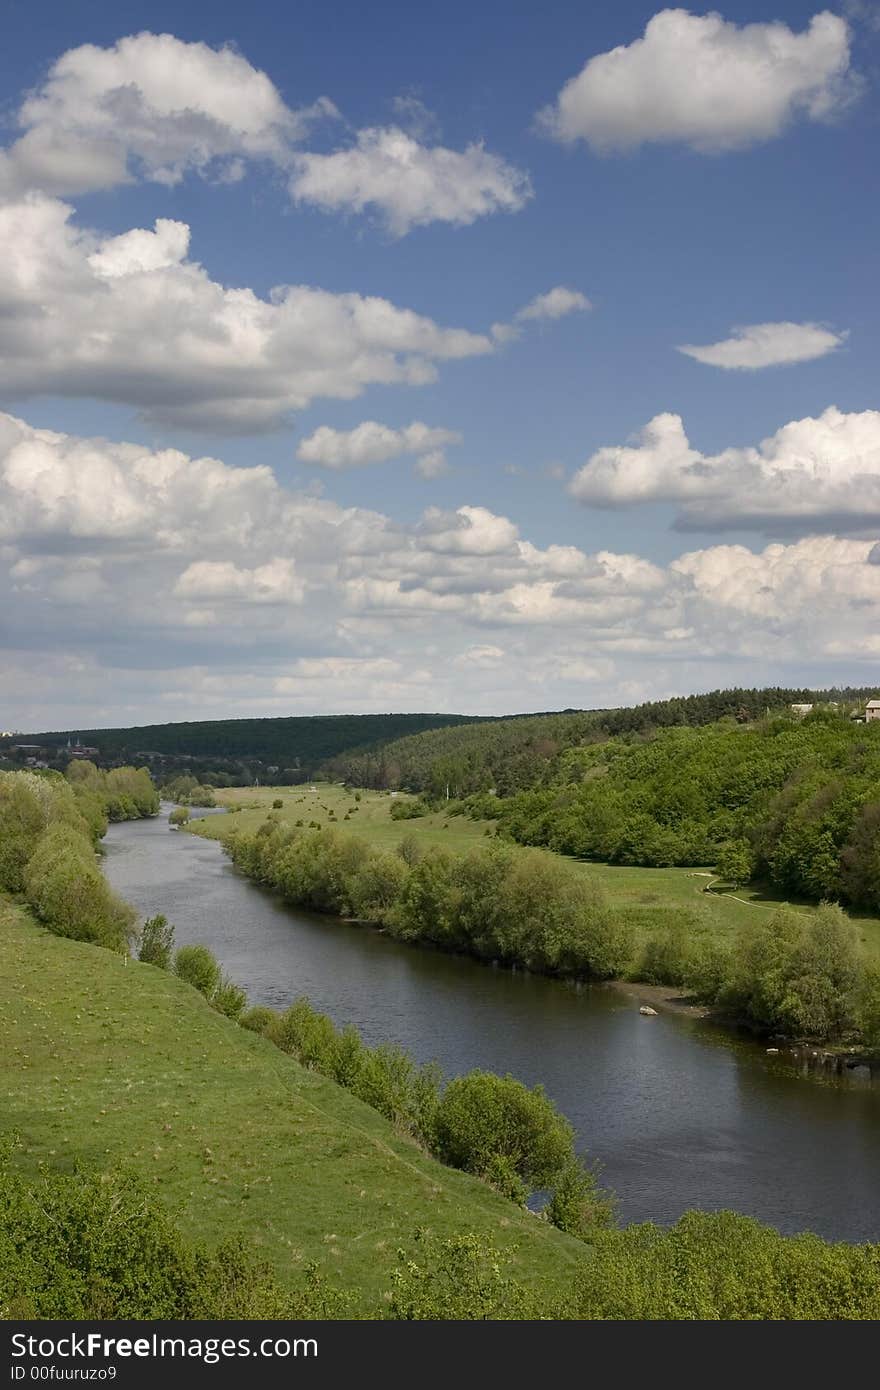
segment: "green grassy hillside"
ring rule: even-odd
[[[563,1285],[584,1256],[584,1247],[495,1194],[481,1182],[430,1160],[373,1110],[213,1010],[193,989],[169,974],[98,948],[51,935],[37,927],[22,908],[0,900],[0,1049],[4,1058],[1,1130],[21,1134],[18,1162],[33,1170],[41,1163],[70,1169],[76,1160],[106,1171],[130,1165],[152,1183],[185,1232],[213,1243],[240,1232],[267,1258],[285,1281],[296,1282],[307,1262],[315,1260],[335,1283],[362,1291],[365,1307],[383,1298],[401,1247],[408,1247],[418,1227],[443,1235],[474,1230],[513,1255],[517,1276],[533,1286]]]

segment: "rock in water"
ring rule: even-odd
[[[657,1016],[657,1011],[653,1008],[647,1005],[642,1005],[639,1010],[640,1014],[646,1016]]]

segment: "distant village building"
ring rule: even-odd
[[[865,709],[865,719],[867,723],[874,720],[880,720],[880,700],[875,699],[868,702]]]
[[[803,718],[812,711],[814,707],[812,703],[793,703],[790,707],[792,713],[799,718]]]
[[[90,759],[99,756],[100,750],[96,747],[82,745],[78,738],[75,744],[69,740],[65,751],[70,758]]]

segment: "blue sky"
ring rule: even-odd
[[[517,709],[600,703],[759,679],[869,681],[877,666],[874,540],[880,533],[876,283],[879,26],[869,5],[830,20],[829,42],[765,72],[781,31],[803,36],[820,10],[815,4],[729,4],[696,61],[676,41],[648,48],[645,68],[622,74],[639,91],[636,116],[590,88],[577,110],[578,133],[566,141],[535,122],[590,60],[637,43],[659,10],[649,5],[449,3],[440,10],[393,4],[254,4],[92,4],[30,6],[8,3],[0,75],[9,169],[0,207],[33,194],[70,205],[70,225],[105,241],[164,219],[190,226],[187,257],[225,290],[244,286],[262,300],[282,284],[378,299],[489,343],[459,356],[432,358],[434,381],[369,381],[349,400],[322,389],[272,421],[229,422],[186,404],[188,362],[173,383],[180,343],[166,323],[151,328],[170,375],[145,404],[134,358],[125,384],[97,365],[45,372],[23,366],[17,314],[9,315],[2,407],[32,428],[214,457],[234,471],[267,465],[286,498],[305,495],[313,506],[378,513],[399,541],[327,557],[334,577],[293,533],[319,524],[299,514],[290,535],[228,540],[181,517],[192,543],[164,542],[150,577],[157,603],[119,602],[144,542],[122,526],[54,518],[43,534],[31,513],[8,536],[10,674],[0,686],[0,723],[91,722],[121,718],[280,712],[289,707]],[[15,149],[22,132],[51,118],[22,116],[27,93],[45,98],[52,63],[87,44],[104,51],[145,30],[217,52],[230,44],[291,112],[329,97],[339,114],[313,121],[282,155],[223,145],[236,180],[217,162],[157,176],[138,143],[153,108],[139,107],[123,179],[67,181]],[[389,230],[387,206],[337,201],[331,211],[289,193],[301,157],[350,150],[363,131],[395,126],[421,149],[463,152],[479,141],[508,181],[530,180],[517,208]],[[358,467],[326,468],[297,458],[297,448],[319,428],[348,433],[367,420],[398,431],[417,421],[461,437],[423,477],[411,453]],[[836,344],[810,360],[790,360],[790,331],[779,364],[726,370],[678,352],[678,346],[721,344],[741,325],[815,326]],[[652,419],[680,415],[692,453],[673,440],[671,463],[643,448],[634,483],[618,455],[594,465],[597,451],[627,449]],[[732,95],[696,101],[700,55],[750,65],[728,79]],[[749,557],[781,543],[787,554],[755,565],[751,586],[786,597],[757,611],[731,590]],[[618,578],[597,598],[590,557],[606,552],[634,557],[655,570]],[[518,320],[517,311],[558,286],[587,297],[592,308]],[[753,456],[762,440],[832,407],[844,417],[772,448],[763,464]],[[58,495],[16,436],[18,464],[5,486]],[[98,484],[83,459],[65,467],[63,488],[121,489],[118,470]],[[61,113],[97,141],[85,81]],[[577,550],[550,570],[509,546]],[[76,298],[51,305],[76,352]],[[828,637],[807,643],[818,595],[828,609]],[[508,519],[496,542],[476,536],[486,515]],[[550,675],[517,686],[516,673],[532,658]],[[690,551],[704,557],[683,576],[668,567]],[[428,533],[437,573],[415,562]],[[492,324],[516,324],[515,341],[492,340]],[[182,70],[178,107],[199,105]],[[720,139],[712,121],[722,99],[730,106]],[[199,508],[188,494],[167,505]]]

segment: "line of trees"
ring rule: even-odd
[[[136,921],[134,911],[110,889],[97,861],[96,847],[111,818],[140,817],[158,812],[158,796],[147,774],[134,769],[116,769],[105,774],[89,763],[72,763],[67,779],[54,772],[24,772],[0,773],[0,891],[23,895],[39,920],[54,933],[119,950],[126,950]]]
[[[300,830],[269,820],[252,835],[233,833],[224,844],[236,867],[292,902],[322,912],[359,919],[381,926],[399,940],[428,942],[440,948],[525,967],[537,972],[606,980],[622,974],[630,965],[634,939],[626,916],[609,908],[602,891],[583,874],[540,853],[523,853],[498,844],[466,854],[454,854],[437,847],[422,852],[416,837],[407,837],[395,853],[376,849],[360,837],[340,833],[334,828]]]
[[[613,908],[589,875],[543,853],[517,850],[498,842],[466,854],[454,854],[436,846],[424,851],[414,835],[406,837],[394,852],[379,850],[361,838],[331,828],[302,830],[270,820],[252,834],[232,833],[224,844],[236,867],[298,906],[376,924],[401,941],[422,943],[548,974],[603,980],[623,977],[685,987],[693,996],[762,1033],[880,1047],[880,972],[864,954],[855,926],[839,906],[826,903],[811,913],[784,908],[761,914],[731,942],[719,929],[710,902],[690,908]]]

